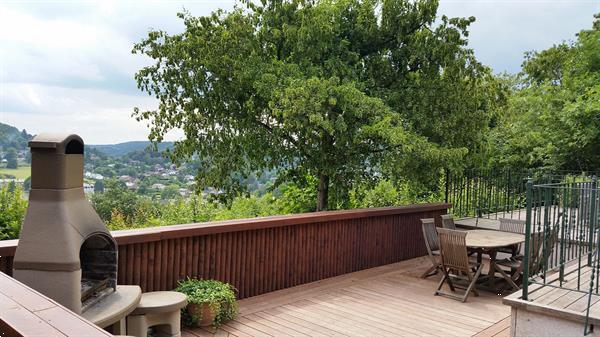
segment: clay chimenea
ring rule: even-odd
[[[31,188],[28,208],[14,259],[14,277],[77,313],[81,313],[102,298],[114,292],[116,288],[117,264],[117,245],[105,225],[86,199],[83,187],[84,142],[78,135],[40,134],[28,143],[32,153],[31,178]]]

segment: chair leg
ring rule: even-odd
[[[451,280],[451,278],[447,270],[443,267],[442,268],[444,275],[440,281],[436,290],[435,295],[438,295],[443,294],[443,291],[441,291],[442,285],[443,287],[444,282],[447,282],[452,292],[455,292],[455,288]]]
[[[430,276],[437,274],[437,272],[438,266],[431,266],[430,268],[423,273],[420,277],[424,279]]]
[[[446,273],[445,272],[442,278],[438,284],[437,288],[434,294],[435,295],[439,295],[440,293],[440,291],[447,277],[448,277]]]
[[[509,284],[514,290],[519,290],[519,288],[513,280],[513,279],[506,274],[505,271],[500,268],[501,267],[497,267],[495,268],[501,275]]]
[[[464,295],[462,299],[462,302],[466,302],[467,299],[471,291],[473,291],[475,295],[475,296],[479,296],[478,292],[474,287],[481,273],[483,267],[484,266],[480,265],[472,279],[467,289],[466,290]]]

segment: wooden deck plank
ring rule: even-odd
[[[429,262],[425,257],[410,260],[339,276],[246,299],[240,301],[240,315],[236,321],[225,324],[219,331],[242,337],[249,336],[362,336],[472,336],[487,330],[496,334],[505,333],[505,327],[497,324],[509,321],[510,307],[502,305],[500,296],[482,291],[479,297],[472,296],[464,303],[443,297],[432,295],[442,275],[422,279],[418,277],[427,267]],[[188,331],[204,337],[208,330],[192,329]]]
[[[553,307],[560,308],[565,308],[572,304],[586,295],[585,293],[573,291],[570,291],[553,301],[548,303],[547,304]]]
[[[330,313],[321,309],[317,306],[311,306],[295,303],[283,306],[283,310],[288,310],[303,316],[306,320],[326,326],[331,329],[349,336],[359,336],[368,331],[376,335],[388,335],[393,333],[383,328],[378,328],[376,324],[367,322],[356,315],[351,317]]]
[[[507,329],[509,333],[511,321],[511,317],[508,317],[501,320],[495,324],[474,335],[474,337],[492,337],[500,335],[505,333]]]
[[[588,297],[587,295],[582,297],[565,308],[566,309],[578,312],[582,312],[586,310],[588,302]],[[594,295],[593,295],[591,301],[592,306],[600,300],[600,296]]]
[[[358,301],[355,299],[339,299],[335,301],[328,300],[326,301],[320,301],[316,299],[311,299],[310,301],[322,303],[324,306],[333,307],[345,313],[349,316],[358,316],[367,317],[372,321],[376,323],[393,329],[395,333],[403,331],[410,334],[414,334],[418,331],[434,335],[442,335],[463,336],[472,333],[467,329],[463,329],[440,322],[434,317],[425,318],[413,315],[410,311],[402,310],[395,308],[389,308],[383,300],[375,305],[370,305],[368,301]]]
[[[293,312],[288,312],[284,311],[280,308],[275,308],[269,311],[269,313],[272,313],[278,317],[283,319],[305,327],[309,328],[314,331],[318,334],[323,334],[329,336],[341,337],[346,335],[330,328],[325,326],[323,322],[319,322],[315,323],[305,320],[305,317],[302,315],[297,315]]]
[[[259,324],[264,325],[276,331],[280,331],[285,334],[291,336],[310,336],[310,334],[307,334],[292,328],[287,324],[281,324],[273,321],[267,318],[265,318],[256,314],[251,314],[241,318],[243,323],[245,319],[251,320]]]
[[[478,321],[469,317],[453,313],[455,312],[433,309],[427,305],[416,305],[410,302],[396,301],[389,301],[385,295],[375,296],[367,292],[361,293],[361,289],[345,289],[341,291],[349,293],[348,298],[352,298],[354,301],[374,310],[380,308],[396,316],[400,313],[409,313],[410,319],[416,319],[424,322],[447,327],[451,326],[459,329],[472,330],[478,331],[488,326],[489,323]],[[445,315],[449,320],[438,322],[437,315]]]

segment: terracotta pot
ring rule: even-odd
[[[216,316],[218,312],[218,308],[214,311],[208,303],[204,303],[202,304],[187,304],[187,310],[190,315],[194,317],[200,317],[200,319],[196,322],[196,326],[201,327],[211,326],[213,323]]]

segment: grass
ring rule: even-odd
[[[7,175],[13,176],[17,179],[25,179],[29,177],[31,173],[31,167],[29,166],[21,166],[16,169],[0,168],[0,176]]]

